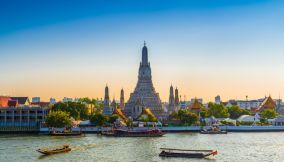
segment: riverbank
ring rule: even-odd
[[[284,126],[220,126],[221,130],[225,130],[229,132],[284,132]],[[183,126],[181,127],[159,127],[162,131],[170,133],[186,132],[190,132],[194,133],[195,132],[199,132],[201,128],[198,126]],[[84,133],[90,133],[90,134],[94,133],[98,133],[102,131],[102,130],[105,131],[112,129],[110,127],[106,128],[88,127],[85,127],[81,128],[72,128],[72,131],[81,131]],[[136,127],[132,129],[135,130],[142,130],[151,129],[151,127]],[[38,131],[42,134],[48,133],[48,128],[40,128],[40,131]],[[57,129],[55,130],[62,131],[63,131],[63,128],[59,129]],[[203,127],[206,128],[210,128],[208,127]],[[123,128],[126,129],[128,128]]]
[[[284,126],[220,126],[221,130],[225,130],[229,132],[284,132]],[[4,129],[0,130],[0,134],[19,134],[23,133],[28,134],[46,134],[50,131],[49,130],[48,128],[40,128],[36,129],[35,128],[31,129]],[[164,132],[171,133],[188,132],[195,133],[199,132],[201,128],[198,126],[181,126],[179,127],[158,127]],[[82,131],[83,133],[90,134],[94,134],[99,133],[103,130],[104,131],[111,130],[111,128],[109,127],[100,128],[96,127],[83,127],[81,128],[72,128],[72,131]],[[132,129],[135,130],[142,130],[151,129],[151,127],[136,127]],[[61,128],[57,128],[56,130],[58,131],[62,131],[65,129]],[[210,127],[203,127],[208,129]],[[126,129],[128,128],[123,128]]]

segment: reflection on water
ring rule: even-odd
[[[204,159],[190,159],[190,161],[274,161],[282,161],[284,158],[284,138],[282,138],[283,133],[232,133],[221,135],[209,135],[194,133],[187,133],[167,134],[163,137],[159,138],[124,138],[104,137],[93,134],[89,134],[84,137],[57,137],[33,135],[0,135],[0,161],[11,161],[15,162],[20,161],[111,161],[125,162],[132,161],[159,161],[173,162],[188,161],[188,159],[180,158],[162,158],[158,156],[161,147],[165,147],[185,149],[217,149],[219,153],[217,156]],[[66,153],[62,153],[48,156],[44,156],[35,151],[39,148],[64,144],[69,143],[73,151]]]

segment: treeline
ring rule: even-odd
[[[245,115],[254,115],[247,109],[243,109],[236,105],[230,106],[232,107],[227,107],[222,104],[218,104],[210,102],[208,105],[208,108],[202,107],[199,113],[197,113],[188,109],[182,109],[177,112],[173,112],[169,117],[169,120],[178,120],[180,125],[199,125],[201,119],[212,117],[212,116],[216,118],[225,118],[238,119],[240,116]],[[275,110],[271,109],[266,109],[259,114],[260,116],[260,122],[263,124],[268,124],[268,119],[272,119],[276,117],[278,115]]]

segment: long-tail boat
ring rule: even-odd
[[[102,132],[101,134],[106,136],[121,137],[160,137],[164,135],[165,133],[163,132],[159,129],[155,129],[139,131],[128,130],[118,129],[112,129],[114,130]]]
[[[65,145],[56,146],[47,148],[43,148],[36,150],[39,152],[45,155],[57,154],[58,153],[67,152],[71,151],[71,147],[70,149],[69,145],[65,144]]]
[[[50,132],[49,135],[52,136],[79,136],[83,135],[82,132]]]
[[[165,148],[161,148],[162,152],[159,155],[159,156],[164,157],[176,157],[193,158],[204,158],[209,156],[212,155],[214,156],[218,154],[217,150],[189,150],[179,149]]]

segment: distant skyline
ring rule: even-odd
[[[137,80],[139,64],[144,40],[146,41],[149,52],[149,60],[151,64],[154,87],[163,101],[168,101],[170,85],[177,86],[180,94],[188,99],[196,97],[202,98],[206,101],[213,101],[216,95],[220,95],[223,101],[233,98],[244,99],[247,94],[250,100],[270,95],[274,98],[284,97],[284,51],[283,47],[284,41],[284,1],[256,0],[182,0],[178,1],[160,0],[152,1],[148,0],[138,1],[125,0],[119,1],[58,1],[51,0],[46,2],[33,0],[0,2],[0,65],[1,70],[0,85],[0,95],[39,97],[46,101],[51,97],[58,99],[65,97],[80,97],[103,98],[106,84],[110,87],[110,98],[119,98],[121,88],[125,89],[125,98],[127,102],[130,93],[134,90]]]

